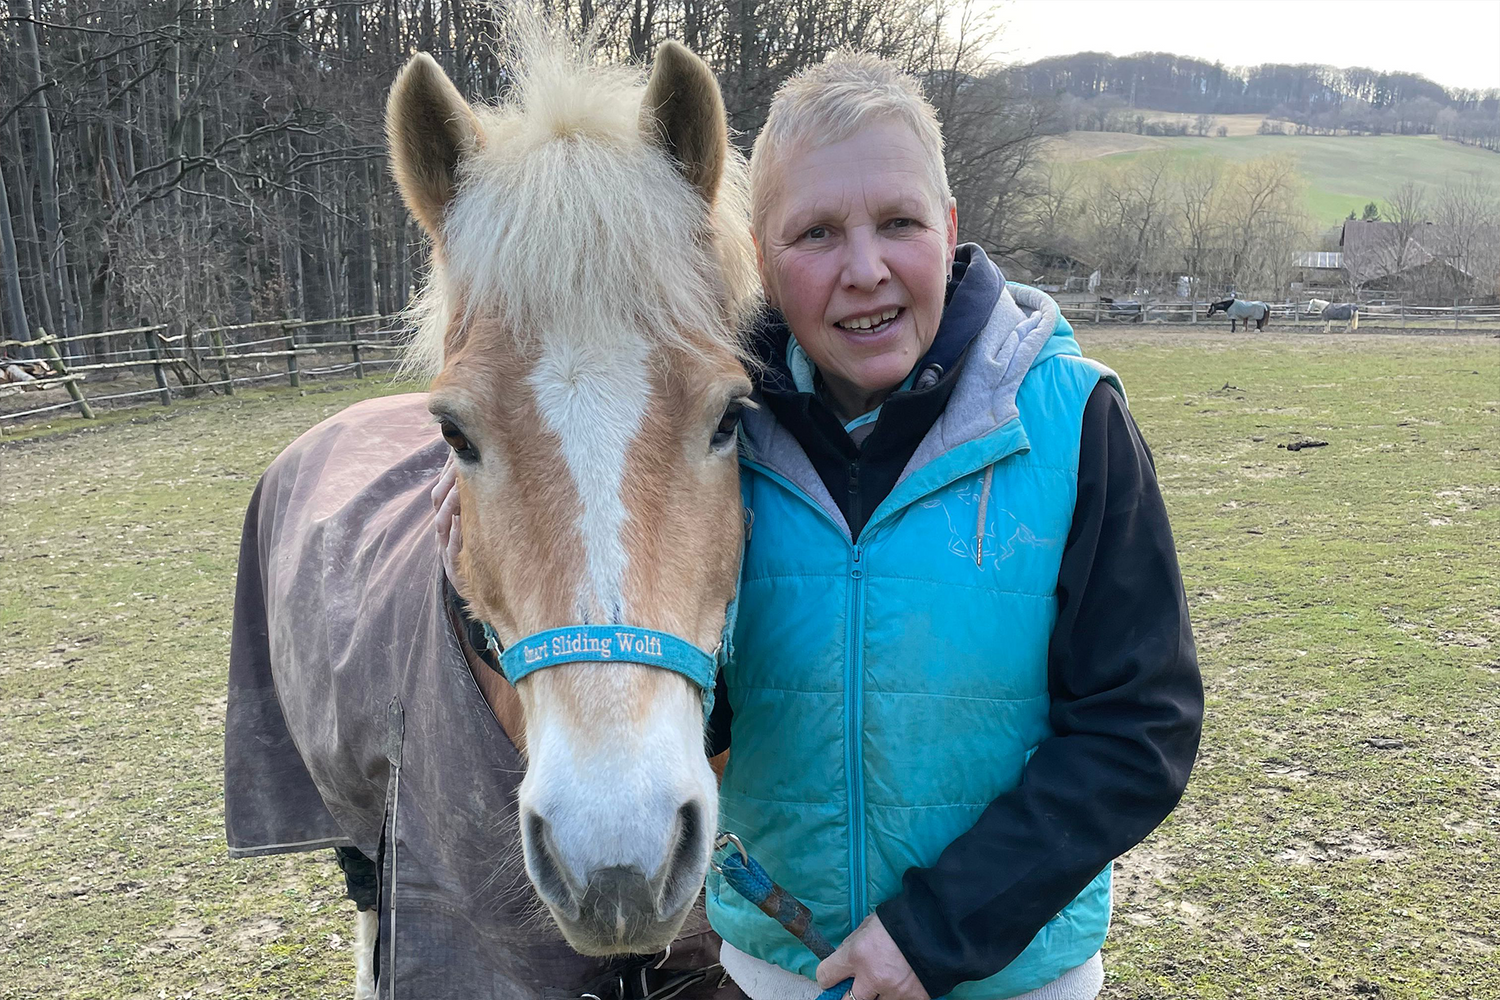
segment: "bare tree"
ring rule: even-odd
[[[1425,250],[1419,247],[1417,237],[1428,223],[1425,187],[1408,180],[1395,190],[1385,204],[1382,213],[1388,225],[1376,244],[1382,257],[1381,268],[1391,279],[1404,296],[1414,291],[1406,273],[1409,265],[1423,262],[1417,258],[1425,256]]]
[[[1453,279],[1452,288],[1436,290],[1457,295],[1461,293],[1460,282],[1489,291],[1495,287],[1496,278],[1500,275],[1500,195],[1491,184],[1473,176],[1441,188],[1433,207],[1432,220],[1435,233],[1429,250],[1451,269],[1448,273]]]
[[[1194,279],[1206,279],[1211,254],[1221,249],[1224,239],[1223,203],[1225,197],[1224,182],[1227,166],[1223,160],[1213,158],[1191,162],[1183,168],[1178,178],[1178,204],[1177,208],[1187,273]],[[1216,274],[1211,276],[1222,281],[1222,275]]]

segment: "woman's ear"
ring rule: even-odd
[[[763,245],[752,229],[751,238],[755,249],[757,269],[761,281],[763,296],[768,306],[779,309],[779,305],[770,273],[768,269]]]
[[[948,257],[951,262],[956,253],[957,243],[957,222],[956,199],[950,197],[948,209],[947,228],[947,241]]]
[[[483,141],[477,117],[435,60],[425,53],[419,53],[407,63],[396,79],[387,103],[386,128],[393,172],[407,206],[435,243],[441,244],[441,230],[445,213],[456,191],[460,159],[478,149]]]

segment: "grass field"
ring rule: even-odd
[[[1058,160],[1075,161],[1115,158],[1127,160],[1163,149],[1186,161],[1205,156],[1218,156],[1237,162],[1282,153],[1293,157],[1309,186],[1305,203],[1316,221],[1331,225],[1346,217],[1351,209],[1358,214],[1369,201],[1384,202],[1401,184],[1409,180],[1429,187],[1434,196],[1438,187],[1473,175],[1500,186],[1500,154],[1427,136],[1292,136],[1243,134],[1224,137],[1152,137],[1113,133],[1073,132],[1051,142],[1049,155]]]
[[[1175,998],[1495,998],[1500,990],[1500,754],[1500,595],[1494,545],[1500,534],[1500,343],[1488,338],[1242,336],[1104,327],[1083,329],[1085,348],[1120,372],[1154,454],[1175,528],[1207,686],[1209,713],[1200,761],[1184,803],[1164,827],[1119,863],[1116,920],[1106,952],[1109,1000]],[[300,431],[357,399],[386,390],[374,380],[357,388],[250,395],[123,415],[84,430],[72,417],[0,447],[0,878],[0,998],[344,997],[350,995],[350,908],[328,854],[230,862],[222,846],[221,745],[231,592],[240,517],[260,469]],[[1293,452],[1279,447],[1307,436],[1329,444]]]

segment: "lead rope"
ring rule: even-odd
[[[774,881],[760,864],[750,857],[737,836],[728,833],[720,835],[715,849],[732,848],[712,866],[737,893],[775,920],[805,946],[821,961],[833,953],[835,949],[813,925],[811,911],[798,899]],[[850,978],[820,994],[816,1000],[839,1000],[851,994],[854,980]]]

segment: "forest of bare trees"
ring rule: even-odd
[[[506,88],[505,47],[495,5],[475,0],[7,0],[0,64],[18,71],[0,74],[0,211],[1,339],[26,340],[40,327],[62,336],[162,322],[179,326],[394,312],[403,307],[419,275],[424,251],[387,172],[382,130],[384,96],[397,69],[416,50],[432,53],[471,100],[494,99]],[[541,9],[576,33],[593,32],[601,58],[642,61],[666,38],[680,39],[703,55],[719,76],[736,139],[747,148],[762,123],[773,91],[787,75],[844,45],[891,57],[923,80],[946,125],[951,177],[966,237],[1003,253],[1028,244],[1024,202],[1041,137],[1054,129],[1052,103],[1016,96],[1006,75],[986,61],[984,43],[997,28],[971,0],[542,0]]]
[[[1240,70],[1168,53],[1141,53],[1125,56],[1088,52],[1050,58],[1010,70],[1012,86],[1023,93],[1059,100],[1061,118],[1068,129],[1156,134],[1185,134],[1186,126],[1155,122],[1137,109],[1198,115],[1201,126],[1211,114],[1260,113],[1275,123],[1274,130],[1305,134],[1437,134],[1452,140],[1500,151],[1500,90],[1448,89],[1420,75],[1311,64],[1264,64]]]
[[[1303,206],[1303,184],[1290,157],[1275,156],[1236,163],[1213,157],[1183,160],[1164,152],[1117,163],[1053,163],[1041,169],[1038,227],[1052,234],[1052,255],[1074,259],[1085,272],[1097,269],[1104,277],[1124,282],[1127,290],[1167,292],[1183,274],[1194,278],[1202,295],[1237,289],[1280,294],[1288,280],[1297,248],[1309,245],[1316,231]]]

